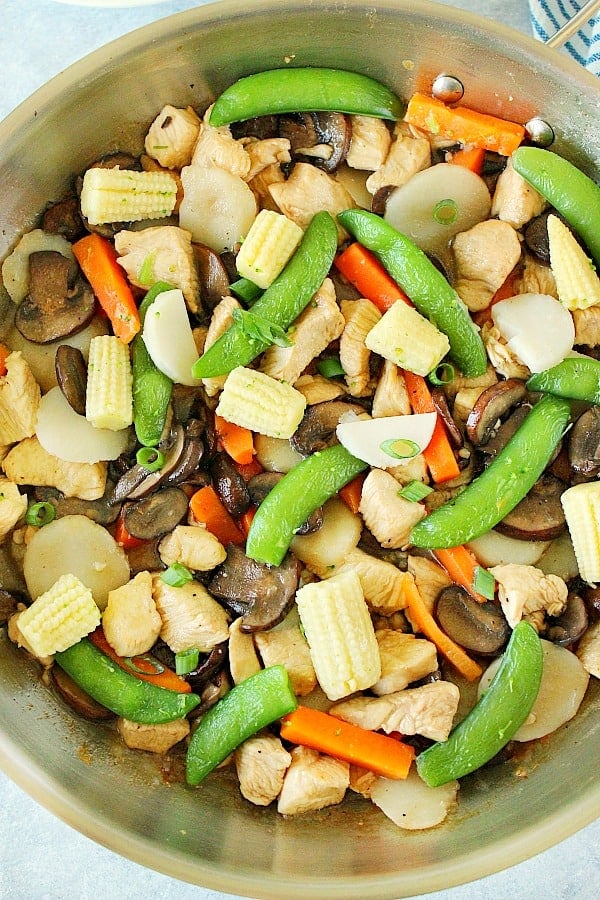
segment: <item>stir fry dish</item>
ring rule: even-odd
[[[52,201],[2,261],[0,290],[0,620],[20,653],[35,658],[55,701],[117,733],[128,748],[177,760],[190,790],[202,791],[202,781],[235,771],[244,800],[291,817],[341,803],[349,791],[371,800],[402,829],[432,829],[456,809],[461,780],[485,765],[526,766],[525,746],[554,732],[577,714],[591,678],[600,678],[600,278],[600,188],[568,159],[536,144],[524,126],[424,92],[403,99],[365,75],[331,69],[290,68],[253,74],[232,84],[205,111],[166,105],[147,128],[142,153],[114,146],[74,177],[71,194]]]

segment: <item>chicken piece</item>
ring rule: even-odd
[[[467,231],[457,234],[452,245],[456,270],[454,288],[471,312],[487,308],[493,295],[504,282],[521,257],[521,245],[518,235],[512,226],[505,222],[490,219],[477,224]]]
[[[233,138],[229,125],[214,127],[208,124],[212,106],[207,109],[201,124],[197,141],[193,151],[191,165],[209,166],[213,165],[229,172],[233,175],[243,179],[247,178],[252,160],[241,142]]]
[[[547,205],[545,199],[514,170],[510,158],[505,168],[498,178],[492,201],[491,215],[510,224],[513,228],[518,229],[543,212]]]
[[[385,161],[366,181],[367,190],[374,195],[380,188],[390,186],[400,186],[406,183],[411,177],[431,164],[431,147],[428,139],[405,123],[400,122],[395,125],[392,143]]]
[[[464,388],[473,388],[477,387],[483,389],[497,383],[498,377],[495,370],[492,365],[488,365],[486,370],[482,375],[473,377],[467,377],[456,371],[451,382],[445,385],[444,390],[449,400],[453,400],[456,394]]]
[[[488,358],[498,373],[506,378],[518,378],[526,381],[531,375],[529,368],[523,364],[511,350],[497,328],[490,322],[486,322],[481,329],[481,336],[485,346]]]
[[[250,169],[245,179],[249,182],[266,169],[272,166],[278,167],[291,161],[290,142],[287,138],[270,138],[259,140],[251,139],[244,143],[244,147],[250,159]]]
[[[119,263],[125,270],[130,281],[138,287],[147,289],[149,282],[162,281],[182,290],[189,311],[196,314],[200,309],[200,292],[191,233],[177,226],[161,225],[137,231],[124,230],[117,233],[114,240]],[[151,275],[146,271],[150,267]]]
[[[371,352],[365,342],[366,336],[381,318],[381,313],[373,303],[365,298],[356,300],[342,300],[341,307],[345,324],[339,343],[340,355],[340,361],[345,373],[345,379],[348,390],[351,395],[357,397],[368,396],[371,392],[371,381],[370,364]]]
[[[331,176],[308,163],[297,163],[287,181],[271,184],[268,190],[280,211],[294,221],[305,231],[314,215],[321,210],[328,210],[335,220],[338,213],[356,206],[353,198],[345,188]],[[346,236],[345,230],[338,224],[338,232],[340,243]]]
[[[219,304],[214,308],[206,337],[204,343],[204,352],[210,348],[216,341],[233,323],[233,310],[241,308],[239,302],[232,296],[223,297]],[[216,396],[222,389],[227,376],[225,375],[201,379],[207,396],[212,397]]]
[[[587,672],[593,676],[600,679],[600,621],[597,621],[589,627],[578,643],[576,651],[576,655]]]
[[[276,810],[283,815],[295,815],[324,808],[342,802],[349,784],[349,764],[321,754],[314,750],[304,747],[296,747],[291,752],[292,760],[286,774]]]
[[[405,486],[415,480],[428,484],[430,479],[428,467],[423,453],[419,453],[414,457],[396,466],[392,466],[386,470],[391,474],[400,485]]]
[[[234,684],[238,684],[247,678],[260,671],[262,667],[256,651],[252,634],[242,632],[239,628],[244,618],[240,617],[234,620],[229,627],[228,657],[230,673]]]
[[[186,738],[190,731],[190,726],[188,720],[183,718],[160,724],[145,724],[131,721],[124,718],[118,718],[116,723],[118,732],[128,748],[142,750],[164,755],[176,744]]]
[[[413,526],[427,514],[423,504],[406,500],[398,494],[398,483],[392,475],[382,469],[371,469],[363,485],[359,510],[367,527],[384,548],[402,548],[408,545],[410,532]]]
[[[21,613],[27,608],[22,604],[18,604],[17,612],[9,617],[7,630],[8,638],[19,647],[24,649],[28,654],[34,658],[45,668],[49,668],[54,663],[54,656],[37,656],[28,642],[21,632],[19,625],[19,620]]]
[[[208,653],[217,645],[227,641],[229,634],[227,614],[223,608],[215,601],[201,584],[195,581],[189,582],[180,587],[172,587],[163,581],[158,572],[152,575],[153,596],[162,621],[160,636],[174,653],[196,647],[201,653]]]
[[[148,155],[154,159],[163,167],[169,169],[180,169],[190,164],[193,152],[201,127],[201,121],[190,105],[184,109],[167,104],[162,109],[151,125],[145,139],[145,148]]]
[[[405,608],[406,604],[404,589],[405,580],[411,577],[391,563],[371,555],[356,547],[346,557],[343,564],[334,574],[338,574],[344,571],[354,571],[358,575],[364,595],[371,612],[388,615]]]
[[[335,399],[345,394],[344,386],[338,381],[334,381],[320,375],[311,375],[305,374],[295,381],[293,385],[295,389],[302,393],[306,400],[308,406]]]
[[[8,479],[16,484],[54,487],[68,497],[77,497],[84,500],[95,500],[101,498],[105,492],[107,473],[107,463],[102,461],[91,464],[65,461],[47,452],[41,445],[36,437],[30,437],[23,440],[11,449],[2,462],[2,466]]]
[[[285,183],[285,177],[279,163],[274,163],[264,168],[247,183],[254,195],[259,209],[268,209],[277,212],[281,211],[271,195],[270,188],[273,185]]]
[[[558,299],[558,295],[555,278],[549,265],[546,265],[537,260],[532,254],[525,253],[523,259],[523,267],[521,272],[515,280],[514,287],[514,294],[517,295],[521,293],[539,293],[548,295]]]
[[[344,328],[344,318],[337,302],[334,286],[332,280],[327,277],[308,305],[295,321],[289,334],[292,346],[284,347],[273,344],[263,354],[259,370],[278,380],[294,384],[313,359],[319,356],[331,342],[339,337]]]
[[[209,571],[224,561],[227,555],[226,550],[217,538],[201,524],[196,525],[178,525],[162,539],[159,545],[159,554],[165,565],[169,566],[177,562],[194,571]]]
[[[406,384],[400,368],[390,360],[385,359],[373,398],[372,413],[373,418],[411,414],[411,409]]]
[[[354,115],[350,117],[352,135],[348,152],[346,158],[347,165],[355,169],[374,171],[380,168],[384,163],[388,155],[392,140],[390,132],[384,121],[370,116]]]
[[[448,738],[458,706],[460,695],[459,689],[455,684],[445,681],[439,681],[414,688],[409,688],[377,698],[356,697],[335,704],[329,709],[330,713],[346,721],[370,730],[382,730],[386,733],[397,731],[405,735],[418,734],[436,741],[444,741]]]
[[[453,582],[444,569],[437,563],[425,557],[408,555],[408,571],[413,577],[420,595],[429,611],[433,612],[438,597],[441,591]],[[409,620],[411,616],[407,613]]]
[[[107,641],[119,656],[128,657],[145,653],[152,647],[158,638],[162,627],[162,622],[152,595],[152,577],[148,571],[142,571],[126,584],[108,593],[107,604],[102,617],[102,625]]]
[[[13,528],[24,516],[28,506],[27,495],[19,493],[18,485],[0,476],[0,543],[10,533]]]
[[[563,579],[553,574],[547,575],[533,566],[517,564],[496,565],[490,570],[498,584],[498,596],[501,608],[509,625],[513,628],[522,619],[529,621],[539,633],[544,627],[545,615],[558,616],[564,611],[567,602],[568,588]]]
[[[413,635],[389,629],[375,631],[379,647],[381,662],[381,678],[371,688],[373,693],[380,696],[404,690],[410,684],[437,670],[438,666],[436,646],[428,640],[417,638]]]
[[[0,377],[0,444],[5,445],[10,445],[35,434],[37,415],[41,397],[40,388],[27,362],[20,351],[14,351],[8,355],[5,362],[6,374]]]
[[[267,806],[277,798],[282,788],[285,774],[291,763],[293,757],[284,747],[280,739],[274,735],[265,732],[250,738],[241,744],[235,752],[234,758],[242,795],[249,801],[260,806]]]
[[[575,329],[575,345],[594,347],[600,345],[600,306],[592,306],[585,309],[576,309],[572,311]]]
[[[317,680],[308,645],[300,629],[297,609],[294,605],[292,610],[280,624],[270,630],[255,633],[254,641],[265,667],[280,664],[284,665],[288,673],[292,688],[296,696],[307,696],[316,686]]]

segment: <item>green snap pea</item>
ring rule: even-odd
[[[420,313],[430,320],[439,330],[447,335],[450,345],[450,356],[465,376],[474,377],[483,374],[487,367],[487,357],[483,342],[470,317],[468,310],[454,289],[421,249],[379,216],[364,210],[354,209],[337,214],[339,223],[365,247],[372,251],[392,277],[406,293]]]
[[[191,739],[186,758],[186,779],[189,785],[197,785],[233,751],[244,741],[263,728],[295,709],[297,702],[289,681],[288,673],[283,665],[275,665],[266,668],[247,678],[234,687],[203,716]]]
[[[384,85],[368,76],[343,70],[318,67],[313,68],[299,67],[264,71],[239,79],[224,91],[214,104],[210,117],[210,125],[219,126],[264,115],[311,111],[334,111],[351,114],[359,114],[391,120],[400,119],[404,113],[404,105],[396,95]]]
[[[417,772],[429,786],[435,787],[460,778],[476,770],[486,763],[508,743],[529,715],[539,691],[543,667],[542,645],[535,629],[527,621],[520,621],[514,629],[498,670],[489,687],[472,710],[451,732],[447,741],[435,743],[416,758]]]
[[[342,445],[334,445],[305,458],[287,473],[274,487],[259,506],[251,524],[246,543],[246,555],[257,561],[277,566],[281,563],[297,530],[315,510],[361,472],[367,468],[367,464],[353,456]]]
[[[55,661],[81,688],[98,702],[116,714],[132,721],[145,724],[160,724],[184,717],[200,703],[200,697],[193,693],[180,693],[156,686],[127,673],[91,643],[86,637],[75,645],[55,655]]]
[[[520,147],[513,153],[512,160],[515,171],[537,190],[564,218],[584,241],[596,263],[600,266],[600,232],[598,225],[600,214],[600,186],[566,159],[548,150],[534,147]]]
[[[409,541],[416,547],[437,549],[457,546],[473,539],[488,531],[504,518],[525,496],[543,472],[566,428],[570,417],[570,404],[561,398],[545,395],[531,410],[520,427],[489,466],[452,500],[435,510],[412,528]]]
[[[287,329],[307,305],[329,272],[337,249],[337,228],[331,215],[324,210],[314,216],[294,254],[281,273],[252,306],[253,315],[262,317],[280,329]],[[242,319],[232,324],[229,328],[196,362],[192,368],[194,378],[214,377],[228,373],[237,366],[245,366],[270,346],[270,342],[245,332]]]
[[[542,391],[560,397],[600,404],[600,361],[590,357],[582,356],[564,358],[562,362],[551,368],[532,375],[527,382],[527,388],[532,391]]]
[[[155,366],[146,348],[140,332],[134,338],[131,345],[133,385],[133,413],[134,427],[138,441],[144,446],[153,447],[159,443],[164,427],[172,391],[172,381]],[[146,311],[157,296],[164,291],[172,290],[173,286],[164,282],[157,282],[146,294],[139,308],[140,317],[142,324]]]

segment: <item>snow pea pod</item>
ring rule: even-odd
[[[498,670],[488,689],[470,712],[451,732],[447,741],[435,743],[416,758],[417,772],[429,786],[436,787],[464,776],[476,770],[486,763],[508,743],[527,718],[539,692],[543,667],[543,655],[541,642],[537,633],[530,623],[522,620],[515,626]]]
[[[446,334],[450,343],[450,356],[466,377],[482,375],[487,369],[487,357],[482,340],[470,317],[468,310],[454,289],[421,249],[414,244],[407,236],[399,232],[379,216],[361,209],[342,211],[337,217],[340,224],[356,238],[363,246],[372,251],[392,277],[406,293],[419,312],[427,318],[441,331]]]
[[[334,445],[305,458],[287,473],[267,495],[258,508],[249,530],[246,546],[246,553],[250,558],[273,565],[280,565],[297,530],[315,510],[367,467],[366,463],[353,456],[342,445]]]
[[[131,345],[133,385],[133,412],[134,428],[139,442],[145,446],[155,446],[159,443],[165,423],[173,386],[171,379],[157,368],[150,357],[140,332],[134,338]],[[157,282],[148,291],[139,307],[140,319],[142,325],[147,310],[156,297],[164,291],[172,290],[173,286],[164,282]]]
[[[203,716],[191,739],[186,758],[186,779],[189,785],[196,785],[204,778],[244,741],[263,728],[295,709],[297,705],[296,699],[291,687],[288,674],[283,665],[275,665],[264,669],[240,682]]]
[[[135,722],[147,724],[160,724],[184,717],[200,703],[200,697],[193,693],[181,693],[163,688],[137,678],[120,668],[88,639],[84,638],[66,650],[55,654],[55,661],[81,688],[98,702],[116,714]]]
[[[329,111],[363,115],[392,120],[400,119],[404,113],[404,105],[391,90],[371,77],[349,71],[319,67],[299,67],[264,71],[240,79],[227,88],[216,101],[210,115],[210,125],[219,126],[264,115],[310,111]]]
[[[515,171],[537,190],[564,218],[584,241],[596,263],[600,266],[600,231],[597,226],[600,215],[600,186],[583,172],[567,160],[551,151],[534,147],[520,147],[512,154],[512,161]]]
[[[313,217],[296,251],[281,273],[252,306],[252,313],[265,319],[281,329],[287,329],[307,305],[329,272],[337,249],[337,229],[331,214],[322,210]],[[269,341],[259,339],[244,330],[243,321],[236,321],[196,362],[192,368],[194,378],[212,377],[229,373],[234,367],[246,365],[270,346]]]
[[[436,549],[453,547],[467,542],[490,530],[508,514],[526,495],[545,469],[568,424],[571,404],[561,398],[545,395],[531,410],[519,428],[491,464],[460,493],[452,500],[437,509],[414,526],[409,541],[416,547]]]
[[[592,357],[580,356],[565,358],[562,362],[548,369],[532,375],[527,382],[527,389],[534,391],[541,391],[561,397],[589,402],[595,404],[600,404],[600,362]]]

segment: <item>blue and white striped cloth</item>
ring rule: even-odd
[[[570,20],[584,4],[585,0],[529,0],[533,32],[539,40],[545,41]],[[574,59],[595,75],[600,75],[600,14],[596,14],[591,20],[581,27],[565,44],[565,48]]]

